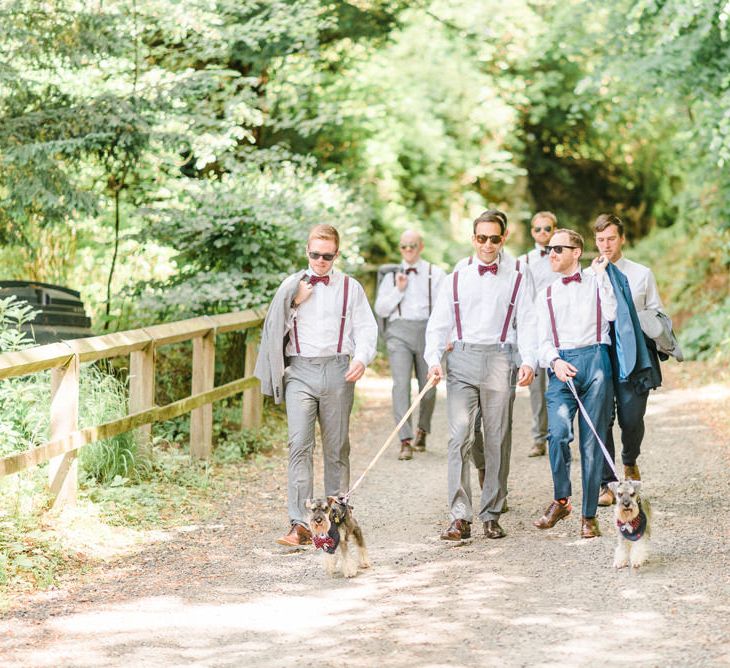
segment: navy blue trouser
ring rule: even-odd
[[[603,442],[611,419],[613,396],[612,372],[607,345],[597,344],[571,350],[559,350],[560,357],[577,368],[577,373],[573,380],[576,391]],[[576,400],[567,384],[561,381],[550,371],[546,399],[548,414],[548,433],[549,455],[554,487],[554,500],[572,496],[570,476],[571,454],[569,444],[573,440],[572,423],[578,408]],[[579,447],[581,459],[582,493],[582,516],[595,518],[604,458],[600,446],[581,414],[579,420]]]
[[[640,453],[640,449],[645,431],[644,418],[648,401],[649,391],[641,392],[636,392],[633,383],[627,380],[623,381],[615,380],[614,385],[615,401],[611,416],[607,437],[605,444],[613,460],[615,461],[615,448],[612,429],[616,415],[621,432],[622,450],[622,464],[627,465],[634,465]],[[602,485],[617,479],[605,458],[602,476]]]

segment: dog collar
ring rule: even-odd
[[[617,520],[616,523],[619,531],[624,538],[630,541],[637,541],[642,538],[646,530],[647,522],[647,517],[641,506],[641,502],[638,501],[639,514],[632,520],[624,523]]]
[[[337,525],[332,524],[327,534],[313,535],[312,538],[315,549],[320,549],[329,554],[334,554],[340,542],[340,534]]]

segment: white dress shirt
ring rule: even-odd
[[[405,263],[401,265],[400,271],[404,273],[410,268],[416,268],[416,273],[407,273],[408,281],[404,291],[399,290],[395,282],[395,273],[387,274],[383,277],[379,287],[374,309],[377,315],[392,321],[400,318],[410,320],[427,320],[429,316],[445,274],[443,270],[435,265],[430,265],[431,275],[429,279],[429,263],[421,259],[413,265]],[[430,300],[429,297],[429,282],[430,280]]]
[[[617,303],[610,280],[605,272],[598,278],[593,272],[581,271],[581,282],[573,281],[564,285],[562,275],[552,283],[551,297],[560,349],[573,349],[597,344],[597,286],[601,302],[601,343],[610,344],[609,322],[616,319]],[[550,315],[547,302],[547,288],[543,288],[537,295],[537,310],[540,365],[547,368],[554,359],[559,356],[554,341]]]
[[[484,263],[477,260],[458,271],[458,290],[462,341],[475,344],[499,344],[517,276],[513,263],[498,258],[498,271],[496,275],[489,273],[480,276],[478,267]],[[531,276],[523,275],[505,342],[517,346],[523,363],[536,369],[537,359],[536,321]],[[449,274],[442,283],[431,317],[428,322],[424,357],[429,367],[439,364],[448,343],[453,340],[456,324],[453,295],[453,274]],[[516,328],[513,323],[520,323]]]
[[[633,302],[638,313],[646,309],[653,309],[659,311],[664,312],[664,308],[659,294],[657,284],[651,269],[643,265],[630,260],[622,256],[614,264],[620,271],[626,275],[630,286]]]
[[[536,293],[550,285],[560,275],[553,271],[548,254],[542,254],[545,250],[543,246],[535,243],[535,248],[531,250],[520,258],[530,269],[534,281]]]
[[[287,324],[287,330],[290,336],[286,349],[286,356],[319,357],[336,355],[340,332],[344,293],[345,275],[338,271],[331,271],[329,284],[318,283],[314,285],[312,295],[293,310],[292,316]],[[341,354],[350,355],[353,361],[360,361],[366,366],[372,361],[376,353],[377,335],[377,325],[361,284],[350,276],[349,283],[349,292]],[[298,353],[293,329],[295,319],[300,352]],[[307,276],[312,275],[308,269]]]

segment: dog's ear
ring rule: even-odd
[[[617,494],[617,489],[619,484],[617,481],[613,481],[608,483],[609,490],[610,489],[613,493],[615,497]]]
[[[642,486],[642,482],[640,481],[631,481],[631,484],[636,494],[639,494]]]
[[[337,503],[337,497],[333,496],[328,496],[327,499],[328,506],[330,507],[335,503]]]
[[[313,508],[313,500],[311,499],[307,499],[305,502],[305,507],[309,510],[311,511]]]

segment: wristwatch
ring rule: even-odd
[[[298,305],[296,301],[296,297],[293,297],[290,303],[290,308],[294,309],[298,307]]]

